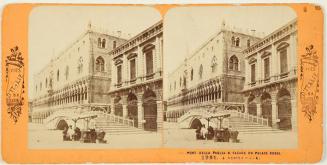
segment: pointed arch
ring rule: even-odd
[[[104,72],[104,67],[105,63],[104,59],[100,56],[98,58],[97,56],[96,63],[96,71],[100,72]]]
[[[199,68],[199,79],[202,79],[203,73],[203,65],[201,64]]]
[[[212,59],[212,64],[211,65],[213,74],[214,73],[215,73],[217,69],[217,57],[214,55]]]
[[[229,69],[232,70],[238,71],[239,69],[239,61],[237,57],[235,56],[237,55],[232,55],[229,60]]]

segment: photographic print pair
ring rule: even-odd
[[[29,75],[28,84],[28,148],[33,149],[66,149],[81,148],[92,149],[133,148],[137,149],[152,148],[169,148],[254,149],[294,149],[298,147],[298,115],[297,98],[299,70],[298,57],[298,25],[297,14],[292,8],[284,6],[192,6],[171,8],[163,15],[155,8],[143,6],[64,6],[40,6],[32,9],[29,17],[28,32]]]

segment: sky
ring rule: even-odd
[[[33,75],[41,71],[44,66],[49,63],[51,59],[57,56],[62,51],[72,43],[87,30],[87,24],[91,22],[91,26],[102,31],[106,31],[110,34],[117,33],[117,31],[122,31],[122,37],[129,38],[129,33],[131,37],[136,35],[157,22],[162,19],[160,13],[153,8],[149,7],[118,7],[110,6],[106,7],[100,6],[47,6],[43,7],[37,7],[32,10],[29,19],[29,88],[32,89],[33,79]]]
[[[183,61],[188,54],[190,54],[196,50],[212,36],[219,31],[223,20],[224,20],[227,26],[238,28],[245,30],[250,30],[255,29],[257,33],[264,33],[267,35],[295,18],[296,18],[296,13],[291,8],[274,6],[268,7],[260,6],[262,7],[230,6],[218,7],[181,7],[169,10],[164,19],[164,62],[165,74],[168,74],[174,71]]]
[[[168,11],[164,18],[164,60],[163,64],[164,72],[164,99],[167,99],[168,85],[168,75],[183,63],[184,59],[189,56],[194,52],[212,36],[219,32],[223,20],[227,26],[245,31],[255,30],[257,34],[263,37],[269,34],[292,20],[296,18],[296,14],[290,7],[266,6],[257,7],[253,6],[219,6],[215,7],[211,6],[204,7],[179,7]]]

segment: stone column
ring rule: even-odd
[[[271,46],[272,46],[271,51],[272,52],[271,55],[271,64],[273,65],[270,65],[270,69],[272,74],[272,76],[277,76],[279,73],[279,67],[278,65],[279,57],[277,53],[276,47],[273,43]],[[273,80],[278,80],[275,78],[273,78]]]
[[[163,105],[161,99],[160,101],[156,101],[157,107],[157,128],[158,130],[163,128]]]
[[[277,100],[276,96],[277,98],[277,92],[273,92],[272,94],[271,92],[271,102],[272,110],[271,108],[272,113],[271,111],[272,115],[272,127],[274,128],[278,128],[278,121],[279,123],[278,114]]]
[[[155,48],[154,52],[153,56],[154,55],[153,59],[154,61],[154,66],[153,64],[154,68],[154,72],[158,72],[160,68],[161,64],[160,59],[160,51],[159,53],[160,49],[160,41],[158,37],[158,35],[155,40]]]
[[[244,113],[246,114],[250,113],[248,111],[248,99],[247,97],[244,105]]]
[[[290,62],[290,66],[289,70],[292,72],[290,73],[292,76],[296,76],[296,74],[293,70],[297,69],[297,54],[296,45],[297,47],[296,42],[296,38],[295,34],[296,33],[290,35],[290,45],[289,47],[290,53],[289,59],[290,58],[289,64]]]
[[[261,54],[257,53],[256,56],[257,54],[257,63],[255,64],[256,70],[256,75],[255,77],[257,82],[256,86],[257,85],[261,84],[262,76],[262,61]],[[258,107],[257,108],[258,110]]]
[[[144,129],[142,128],[144,128],[144,122],[143,124],[144,116],[144,109],[142,103],[142,101],[138,101],[137,105],[138,107],[138,128]]]
[[[128,114],[127,105],[125,104],[122,105],[123,111],[123,117],[126,118],[127,118]]]
[[[112,97],[111,100],[111,109],[110,114],[114,115],[115,106],[114,101],[114,97]]]
[[[140,48],[139,46],[137,49],[137,75],[136,73],[137,77],[143,77],[144,75],[144,62],[143,58],[144,56],[142,50],[141,46]],[[140,81],[140,79],[137,80]]]
[[[127,118],[128,114],[127,105],[127,96],[123,95],[122,97],[121,95],[122,102],[122,106],[123,110],[122,108],[123,113],[123,117],[126,118]]]
[[[257,109],[256,107],[257,111],[257,116],[260,117],[262,116],[262,108],[260,103],[257,103],[256,105]]]

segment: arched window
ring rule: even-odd
[[[203,69],[203,67],[201,63],[199,70],[199,79],[202,79]]]
[[[48,86],[48,81],[46,77],[45,84],[45,88],[49,87]]]
[[[57,71],[57,81],[59,81],[59,68]]]
[[[239,61],[237,57],[234,55],[231,57],[230,56],[229,65],[229,69],[232,70],[238,71],[238,65]]]
[[[240,46],[240,40],[237,36],[235,46],[238,47]]]
[[[84,58],[80,57],[78,62],[78,66],[77,70],[78,68],[78,73],[82,73],[83,69],[83,59]]]
[[[100,49],[101,45],[101,38],[98,38],[98,46]]]
[[[247,47],[250,47],[251,45],[250,46],[251,42],[250,44],[250,39],[248,39],[247,42]]]
[[[236,37],[232,36],[231,40],[233,47],[235,44],[235,38]]]
[[[96,71],[100,72],[104,72],[104,60],[100,55],[96,60]]]
[[[106,42],[106,40],[104,39],[102,39],[102,43],[101,47],[104,48],[105,48]]]
[[[117,45],[116,46],[116,41],[113,41],[113,49],[115,49]]]
[[[69,66],[66,66],[65,74],[66,80],[68,80],[69,74]]]
[[[211,68],[212,66],[212,72],[215,73],[217,68],[217,59],[215,55],[212,59],[212,63]]]
[[[191,70],[191,82],[193,79],[193,67]]]
[[[174,83],[174,90],[176,90],[176,80]]]
[[[52,88],[52,78],[50,78],[49,85],[50,88]]]

